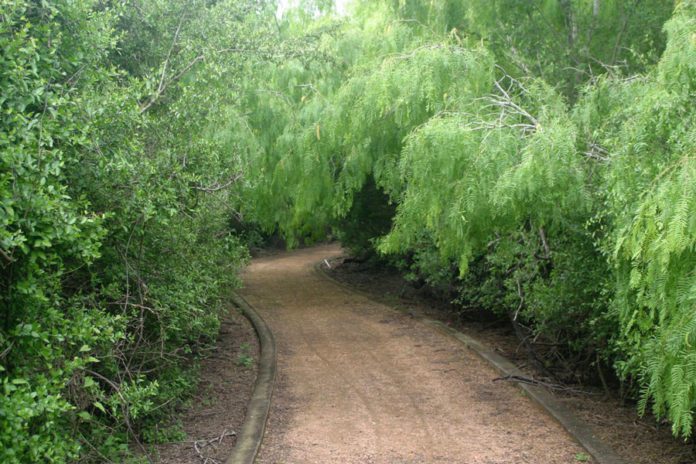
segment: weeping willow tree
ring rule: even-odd
[[[524,84],[513,80],[506,89],[504,80],[494,81],[491,77],[490,84],[498,88],[500,93],[477,99],[461,111],[434,118],[410,134],[399,161],[400,183],[406,186],[400,202],[394,228],[382,242],[381,249],[386,252],[402,252],[411,247],[424,231],[431,236],[444,258],[454,258],[464,273],[473,254],[483,249],[495,234],[528,219],[539,228],[552,228],[568,216],[581,215],[587,208],[583,171],[575,151],[575,129],[561,99],[543,83],[533,82]],[[517,95],[513,96],[514,87],[518,87]]]
[[[694,104],[696,84],[696,5],[692,2],[682,2],[665,28],[668,34],[667,47],[656,69],[647,75],[636,79],[604,81],[591,89],[578,109],[590,148],[606,157],[603,172],[603,205],[598,214],[604,215],[611,227],[602,244],[613,265],[615,277],[613,307],[621,321],[619,370],[625,376],[638,377],[643,393],[640,405],[642,411],[650,404],[657,417],[667,416],[672,423],[674,434],[691,435],[696,404],[696,359],[692,348],[696,335],[696,159],[696,140]]]
[[[690,436],[696,403],[696,362],[691,347],[696,341],[696,268],[694,154],[694,1],[633,2],[576,0],[434,2],[402,1],[356,2],[351,20],[304,15],[281,25],[292,38],[294,28],[316,31],[326,62],[312,66],[293,61],[265,69],[269,78],[264,89],[252,83],[247,94],[249,128],[260,142],[246,162],[256,174],[245,193],[250,217],[285,235],[291,244],[335,234],[356,253],[371,251],[398,262],[431,285],[443,284],[461,307],[482,307],[507,316],[516,327],[531,327],[521,338],[541,337],[554,347],[576,380],[598,380],[609,367],[643,399],[639,406],[671,420],[676,435]]]
[[[484,92],[482,82],[490,71],[490,61],[481,53],[450,46],[422,46],[406,54],[400,54],[387,58],[377,70],[351,79],[337,92],[334,103],[313,126],[305,130],[298,143],[298,156],[288,160],[287,169],[278,172],[290,175],[282,180],[292,186],[290,194],[294,212],[293,221],[305,223],[318,217],[341,219],[349,213],[355,195],[372,178],[378,187],[384,189],[393,187],[391,178],[395,172],[403,138],[415,127],[425,122],[436,113],[445,111],[454,100],[476,97]]]
[[[292,244],[302,238],[323,236],[341,215],[327,198],[337,198],[342,192],[333,184],[349,151],[350,137],[370,137],[358,132],[361,121],[361,113],[354,111],[355,130],[342,125],[350,107],[361,100],[363,109],[370,109],[371,98],[359,94],[370,86],[369,79],[386,54],[392,54],[394,62],[406,62],[407,57],[396,57],[403,49],[410,50],[424,40],[408,26],[389,19],[383,8],[371,14],[364,14],[364,26],[341,25],[329,19],[307,24],[305,19],[299,23],[282,24],[290,36],[308,28],[311,34],[319,38],[319,47],[327,60],[310,66],[293,61],[265,69],[270,77],[262,89],[251,80],[246,102],[254,110],[249,119],[250,125],[263,143],[262,153],[247,160],[254,182],[247,191],[247,216],[263,224],[269,230],[279,228]],[[375,144],[386,144],[379,135],[375,137]],[[427,59],[427,51],[419,54]],[[374,83],[380,77],[373,76]]]

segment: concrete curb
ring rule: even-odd
[[[227,459],[226,464],[253,464],[262,443],[267,419],[270,408],[276,372],[276,347],[273,335],[264,321],[252,307],[239,295],[235,293],[232,297],[233,303],[242,310],[243,314],[249,319],[259,339],[260,349],[260,354],[257,377],[253,393],[247,409],[245,421],[237,437],[236,444],[231,456]]]
[[[624,460],[610,447],[593,434],[589,425],[579,419],[564,405],[545,389],[541,387],[521,382],[516,382],[519,387],[536,403],[565,428],[568,432],[592,457],[597,464],[627,464]],[[521,371],[510,361],[472,337],[447,326],[441,322],[432,319],[420,314],[415,314],[417,318],[426,324],[445,334],[453,337],[475,352],[478,356],[490,364],[504,376],[516,376],[525,377],[525,374]],[[380,302],[367,292],[357,289],[330,276],[319,261],[315,266],[316,273],[325,279],[340,287],[353,293],[357,293],[373,301],[386,306],[390,305]]]

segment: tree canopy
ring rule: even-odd
[[[696,251],[694,201],[694,3],[690,1],[631,2],[554,0],[525,2],[452,0],[440,2],[402,1],[356,2],[350,20],[340,20],[340,33],[325,34],[324,48],[335,64],[331,69],[269,64],[268,75],[294,78],[277,82],[272,98],[253,100],[253,112],[283,123],[271,126],[250,120],[255,131],[264,132],[264,145],[245,162],[259,169],[248,192],[248,215],[271,230],[280,230],[292,243],[334,235],[359,254],[375,254],[398,265],[415,278],[446,289],[462,308],[487,308],[531,329],[530,335],[564,347],[563,355],[582,375],[611,367],[627,389],[643,398],[639,406],[671,421],[675,435],[690,436],[696,401],[696,371],[690,347],[696,334]],[[331,18],[322,17],[310,23],[320,31]]]

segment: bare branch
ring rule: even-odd
[[[4,250],[5,249],[0,248],[0,254],[8,263],[12,263],[16,261],[16,259],[14,258]]]
[[[15,342],[14,343],[14,340],[10,342],[10,343],[0,354],[0,359],[2,359],[6,357],[9,353],[13,347]]]
[[[221,184],[217,182],[209,186],[193,186],[194,189],[210,193],[226,189],[236,182],[242,178],[242,174],[237,172],[232,178],[228,179],[225,183]]]
[[[140,112],[141,114],[145,112],[153,106],[165,92],[170,85],[176,82],[195,66],[198,63],[206,60],[208,55],[205,53],[201,53],[189,61],[179,72],[168,78],[163,73],[160,80],[160,85],[155,93],[145,104],[141,105]],[[237,48],[234,47],[215,50],[209,53],[211,55],[229,53],[245,53],[252,52],[257,53],[261,50],[255,49]]]
[[[547,240],[545,231],[542,226],[539,229],[539,234],[545,254],[544,259],[550,259],[551,257],[551,253]]]
[[[609,152],[598,144],[592,142],[588,144],[590,149],[583,153],[586,157],[602,162],[609,162]]]

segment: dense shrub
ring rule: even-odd
[[[246,259],[245,244],[232,234],[228,224],[238,205],[236,189],[241,178],[240,153],[248,147],[232,135],[239,120],[228,121],[236,95],[219,93],[243,77],[250,62],[274,58],[265,54],[270,42],[263,28],[273,11],[256,2],[155,1],[151,2],[50,1],[0,1],[0,218],[0,389],[0,462],[126,461],[130,443],[157,440],[153,426],[166,417],[194,385],[195,356],[215,339],[227,289],[237,284],[236,272]]]

